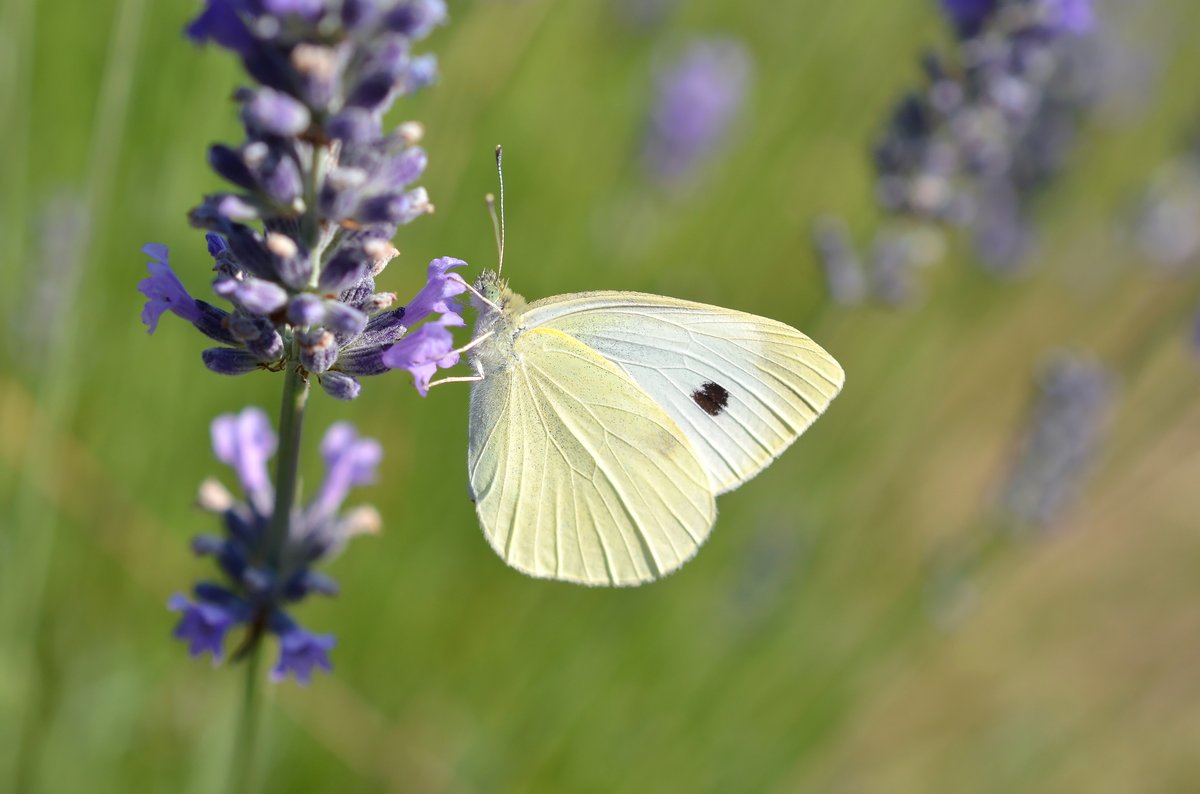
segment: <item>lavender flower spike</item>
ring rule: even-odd
[[[295,510],[282,549],[273,549],[270,528],[276,490],[268,475],[267,462],[275,452],[277,440],[263,411],[252,408],[219,417],[211,427],[216,457],[235,468],[247,499],[239,501],[216,481],[206,481],[201,488],[200,506],[221,516],[225,536],[201,535],[192,540],[194,553],[213,558],[222,573],[223,583],[202,582],[194,587],[195,601],[178,594],[169,601],[170,609],[183,613],[173,635],[187,643],[193,657],[210,652],[215,662],[222,660],[225,635],[241,626],[250,634],[243,642],[257,642],[264,630],[279,637],[281,656],[272,676],[276,681],[289,675],[306,684],[314,669],[331,670],[328,653],[334,644],[333,636],[312,634],[298,625],[289,613],[290,607],[310,595],[334,596],[339,589],[333,580],[314,569],[315,564],[338,553],[352,537],[379,531],[378,513],[366,504],[341,513],[342,503],[351,488],[371,482],[383,451],[377,440],[361,437],[349,423],[335,424],[327,433],[321,449],[329,470],[325,482],[306,510]]]
[[[142,312],[142,320],[151,334],[156,330],[159,319],[164,312],[169,311],[194,324],[200,320],[201,313],[196,300],[192,298],[169,265],[168,260],[169,250],[164,244],[146,244],[142,250],[153,260],[146,264],[151,276],[139,282],[138,289],[148,299]]]

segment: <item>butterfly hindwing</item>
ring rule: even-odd
[[[521,317],[525,328],[546,328],[561,331],[620,367],[675,421],[697,453],[717,494],[733,489],[758,473],[780,454],[827,408],[842,386],[845,375],[836,361],[806,335],[780,322],[737,311],[642,293],[606,291],[577,293],[545,299],[529,305]]]
[[[631,585],[654,579],[676,568],[692,556],[708,534],[716,517],[713,487],[695,448],[670,414],[620,367],[565,333],[551,328],[534,328],[516,336],[508,368],[491,372],[471,389],[469,477],[483,531],[494,549],[511,565],[531,575],[597,585]]]

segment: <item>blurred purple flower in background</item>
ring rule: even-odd
[[[1060,353],[1048,362],[1038,379],[1036,397],[1011,470],[1000,494],[1000,507],[1019,529],[1041,528],[1053,523],[1074,495],[1099,443],[1111,401],[1113,388],[1109,373],[1092,359]]]
[[[1077,38],[1096,27],[1091,0],[942,0],[940,6],[957,38],[950,53],[929,52],[923,57],[924,84],[901,97],[892,109],[887,127],[874,147],[877,198],[882,212],[924,229],[966,228],[972,236],[981,262],[995,274],[1016,274],[1034,247],[1035,230],[1030,218],[1032,202],[1063,168],[1073,147],[1079,120],[1095,98],[1088,89],[1091,82],[1080,77],[1090,72],[1089,50],[1078,46]],[[895,289],[900,257],[874,257],[877,263],[891,270],[870,277],[871,296],[887,303],[904,303],[915,291]],[[835,268],[824,260],[831,249],[816,245],[827,274]]]
[[[674,182],[685,177],[717,151],[725,141],[745,102],[752,71],[752,63],[748,50],[736,40],[719,38],[693,40],[678,58],[664,65],[656,75],[656,88],[643,149],[643,162],[659,181]]]

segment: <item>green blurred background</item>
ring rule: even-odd
[[[441,84],[399,105],[393,117],[426,123],[429,191],[439,211],[403,229],[382,287],[411,295],[432,256],[453,255],[490,267],[496,255],[481,196],[494,188],[491,146],[506,145],[508,275],[530,298],[596,287],[652,291],[749,310],[801,326],[840,359],[849,375],[845,393],[794,449],[748,486],[720,499],[721,519],[701,554],[674,576],[637,590],[592,590],[529,579],[505,567],[482,539],[465,491],[466,389],[444,388],[422,400],[403,374],[369,380],[355,404],[312,398],[305,470],[314,481],[319,432],[346,417],[386,447],[380,483],[355,495],[382,510],[385,534],[357,542],[330,567],[344,594],[303,608],[299,618],[315,631],[337,633],[334,675],[270,688],[264,763],[268,791],[1200,791],[1200,453],[1200,377],[1188,335],[1200,288],[1195,272],[1166,274],[1140,259],[1123,226],[1130,203],[1200,111],[1196,0],[1100,5],[1105,24],[1152,66],[1147,79],[1087,124],[1070,168],[1038,205],[1043,235],[1030,278],[1001,282],[984,275],[961,240],[924,277],[926,301],[908,311],[831,308],[806,236],[816,214],[839,211],[861,232],[875,219],[867,148],[897,93],[917,80],[919,51],[948,38],[933,1],[681,2],[653,25],[629,25],[612,1],[451,2],[452,22],[427,43],[441,60]],[[0,357],[0,791],[218,792],[224,785],[243,676],[188,659],[164,602],[208,571],[187,540],[212,524],[190,505],[200,479],[222,471],[209,450],[209,420],[252,403],[276,412],[281,379],[266,373],[226,380],[201,368],[199,334],[170,317],[151,338],[139,322],[144,241],[166,242],[184,283],[205,298],[210,261],[184,213],[218,182],[204,164],[207,143],[241,139],[229,97],[240,76],[231,57],[180,38],[193,3],[143,0],[7,0],[0,10],[0,258],[5,341]],[[1114,370],[1118,389],[1103,445],[1075,500],[1044,538],[988,544],[985,517],[1029,410],[1033,375],[1050,350],[1089,351]],[[754,88],[730,146],[683,191],[661,191],[644,180],[637,157],[655,64],[689,35],[717,33],[740,37],[755,58]],[[987,546],[948,610],[930,602],[933,561],[966,544]]]

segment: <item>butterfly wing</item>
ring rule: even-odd
[[[694,447],[717,493],[733,490],[767,466],[815,421],[841,389],[845,378],[841,366],[824,350],[800,331],[773,320],[728,309],[641,293],[606,291],[561,295],[531,304],[522,315],[523,326],[560,330],[619,366],[677,423]]]
[[[595,585],[631,585],[655,579],[682,565],[706,539],[716,515],[713,489],[696,452],[675,421],[620,368],[562,332],[543,328],[520,333],[515,340],[509,367],[488,374],[472,387],[469,436],[469,478],[481,524],[492,547],[511,565],[531,575]]]

